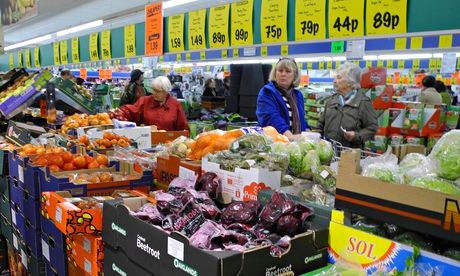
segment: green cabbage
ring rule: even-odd
[[[327,164],[331,161],[334,154],[332,146],[328,141],[322,140],[316,145],[316,150],[320,160],[322,164]]]
[[[311,179],[314,173],[316,172],[320,165],[320,161],[316,151],[312,150],[309,150],[306,155],[303,156],[303,158],[300,172],[299,177],[304,178]]]
[[[335,193],[336,185],[336,175],[335,173],[329,166],[321,165],[318,169],[313,175],[313,181],[316,183],[320,184],[326,188],[328,192]]]
[[[276,142],[271,145],[271,152],[280,154],[284,154],[287,153],[287,145],[284,143],[280,142]]]
[[[408,153],[399,164],[401,171],[408,171],[418,167],[423,164],[426,160],[426,156],[422,155],[424,154],[416,153]]]
[[[300,149],[303,153],[307,153],[310,150],[314,150],[316,149],[316,145],[315,142],[312,141],[307,139],[302,139],[296,143],[298,144]]]
[[[366,171],[363,172],[363,176],[375,178],[385,182],[399,182],[399,179],[395,172],[392,168],[388,167],[380,166],[376,164],[373,164],[368,167]]]
[[[289,167],[291,171],[294,176],[299,176],[302,170],[302,159],[303,155],[298,144],[294,143],[291,143],[287,145],[286,149],[289,156]]]
[[[434,158],[437,164],[437,174],[441,177],[450,180],[455,180],[460,177],[460,130],[452,130],[443,136],[438,142],[433,149],[430,155],[431,158]]]
[[[413,186],[417,187],[436,191],[452,195],[460,195],[460,190],[457,186],[450,182],[436,177],[428,176],[423,176],[425,177],[421,177],[417,178],[410,182],[410,185]]]

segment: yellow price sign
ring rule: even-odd
[[[456,68],[459,69],[460,67],[460,58],[457,59],[457,64]]]
[[[168,17],[168,48],[170,52],[179,52],[184,51],[184,14],[179,14],[172,16]]]
[[[124,56],[128,58],[128,57],[132,57],[136,56],[136,51],[135,38],[136,40],[135,31],[135,24],[131,24],[124,27]]]
[[[99,60],[98,41],[98,33],[91,33],[89,39],[89,45],[90,57],[90,61],[95,61]]]
[[[9,55],[9,69],[13,69],[15,67],[14,60],[14,56],[11,52]]]
[[[393,60],[387,60],[386,63],[386,68],[392,69],[393,68],[394,68],[393,64]]]
[[[281,55],[283,56],[287,56],[289,53],[289,46],[287,45],[281,45]]]
[[[40,62],[40,49],[39,47],[35,47],[34,50],[34,66],[37,68],[41,67]]]
[[[191,59],[191,54],[190,53],[186,53],[186,61],[190,61]]]
[[[308,62],[307,65],[307,69],[311,70],[312,68],[313,70],[313,63],[312,62]]]
[[[287,41],[287,14],[288,0],[263,0],[261,6],[260,29],[262,43],[270,43],[283,42]]]
[[[367,61],[366,62],[366,68],[371,68],[372,66],[372,62],[373,61],[369,60]]]
[[[330,70],[333,69],[333,65],[332,61],[327,61],[326,65],[326,69]]]
[[[253,0],[248,0],[244,1],[238,2],[231,4],[231,14],[232,12],[231,21],[231,46],[245,46],[253,44],[253,27],[252,23],[253,13]]]
[[[23,55],[22,51],[20,51],[16,54],[18,54],[18,67],[21,68],[23,67]]]
[[[407,39],[404,37],[400,38],[395,38],[395,48],[393,49],[398,50],[404,50],[406,49],[406,45]]]
[[[364,36],[364,0],[330,0],[329,3],[328,12],[329,16],[328,21],[329,37],[332,38],[350,37],[357,36]]]
[[[429,60],[429,69],[433,69],[432,70],[437,68],[437,60],[432,58],[432,59]]]
[[[367,35],[380,35],[399,34],[407,32],[407,1],[397,0],[368,0],[366,3],[366,27]]]
[[[53,45],[53,55],[54,65],[60,65],[60,58],[59,49],[60,47],[59,42],[54,42]]]
[[[227,49],[225,49],[221,51],[221,58],[227,58],[228,57],[228,53]]]
[[[268,47],[266,46],[261,46],[260,50],[261,52],[261,56],[263,57],[268,56]]]
[[[322,61],[321,60],[318,64],[318,69],[324,69],[324,62]]]
[[[61,64],[65,65],[66,64],[68,63],[67,48],[67,40],[62,40],[64,41],[60,41],[60,54]]]
[[[189,50],[195,50],[206,49],[205,29],[206,17],[206,9],[201,9],[203,10],[192,11],[188,13],[188,46]]]
[[[236,49],[233,49],[233,58],[238,58],[239,56],[239,52],[238,48],[234,48]]]
[[[25,66],[26,68],[30,68],[32,67],[31,65],[30,50],[28,47],[25,51]]]
[[[111,30],[101,31],[101,45],[102,59],[104,60],[111,59]]]
[[[439,38],[439,48],[451,48],[452,46],[452,34],[447,34],[449,35],[440,35]]]
[[[296,0],[295,5],[295,41],[318,39],[326,39],[326,0]]]
[[[410,48],[411,49],[421,49],[423,45],[423,37],[419,36],[415,37],[411,37]]]
[[[230,8],[229,4],[224,5],[210,8],[208,25],[208,29],[209,35],[208,40],[211,48],[217,48],[228,47],[229,45],[228,27],[229,21],[229,14]]]
[[[79,55],[79,38],[77,37],[73,37],[71,41],[71,47],[72,61],[73,63],[77,63],[80,62]]]
[[[378,60],[377,63],[377,67],[384,67],[384,61],[382,60]]]
[[[412,62],[412,69],[415,69],[416,70],[420,68],[420,59],[414,59]]]
[[[405,61],[403,60],[398,60],[397,68],[400,69],[404,69],[405,67]]]
[[[205,60],[206,58],[206,52],[200,52],[200,60]]]
[[[335,69],[338,69],[340,67],[341,63],[341,61],[335,61]]]
[[[181,54],[176,54],[176,61],[182,61],[182,57]]]
[[[438,58],[436,61],[436,67],[437,69],[441,69],[442,63],[442,59]]]

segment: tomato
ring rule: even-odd
[[[108,159],[106,155],[100,154],[96,157],[96,160],[99,164],[104,165],[106,165],[107,167],[108,163]]]
[[[44,154],[46,152],[45,148],[41,147],[36,150],[36,154]]]
[[[88,164],[88,169],[92,169],[99,168],[100,164],[96,161],[94,161]]]
[[[63,166],[63,170],[66,171],[70,171],[75,169],[75,167],[73,163],[71,162],[69,163],[65,163]]]
[[[87,165],[88,164],[92,163],[95,159],[94,157],[87,155],[84,156],[84,157],[86,161]]]
[[[57,172],[61,171],[61,168],[56,165],[52,164],[54,165],[50,165],[49,168],[51,172]]]
[[[36,159],[34,163],[37,166],[47,166],[48,164],[48,160],[44,157],[40,157]]]
[[[54,158],[48,159],[50,165],[55,165],[61,168],[64,164],[65,163],[63,158],[59,155],[55,154],[57,155],[54,155]]]
[[[73,158],[74,158],[72,153],[68,152],[63,152],[61,155],[61,156],[63,159],[65,163],[69,163],[70,161],[70,164],[73,160]]]
[[[87,167],[87,163],[85,158],[82,156],[78,156],[73,159],[73,163],[77,169],[85,169]]]

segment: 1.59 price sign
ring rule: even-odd
[[[378,35],[397,34],[406,33],[407,29],[407,0],[368,0],[366,3],[366,27],[367,35]]]
[[[328,26],[330,38],[339,38],[343,37],[364,36],[364,0],[329,0],[329,17]]]
[[[169,35],[168,47],[170,52],[179,52],[184,51],[184,14],[179,14],[172,16],[168,17],[168,37]]]

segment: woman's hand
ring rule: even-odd
[[[353,140],[355,136],[355,131],[347,131],[345,132],[344,133],[344,138],[348,141],[350,142],[353,141]]]
[[[289,131],[284,132],[283,135],[285,135],[289,140],[289,141],[293,142],[291,141],[297,141],[301,139],[302,137],[302,135],[300,134],[292,134],[292,132],[288,130]]]

